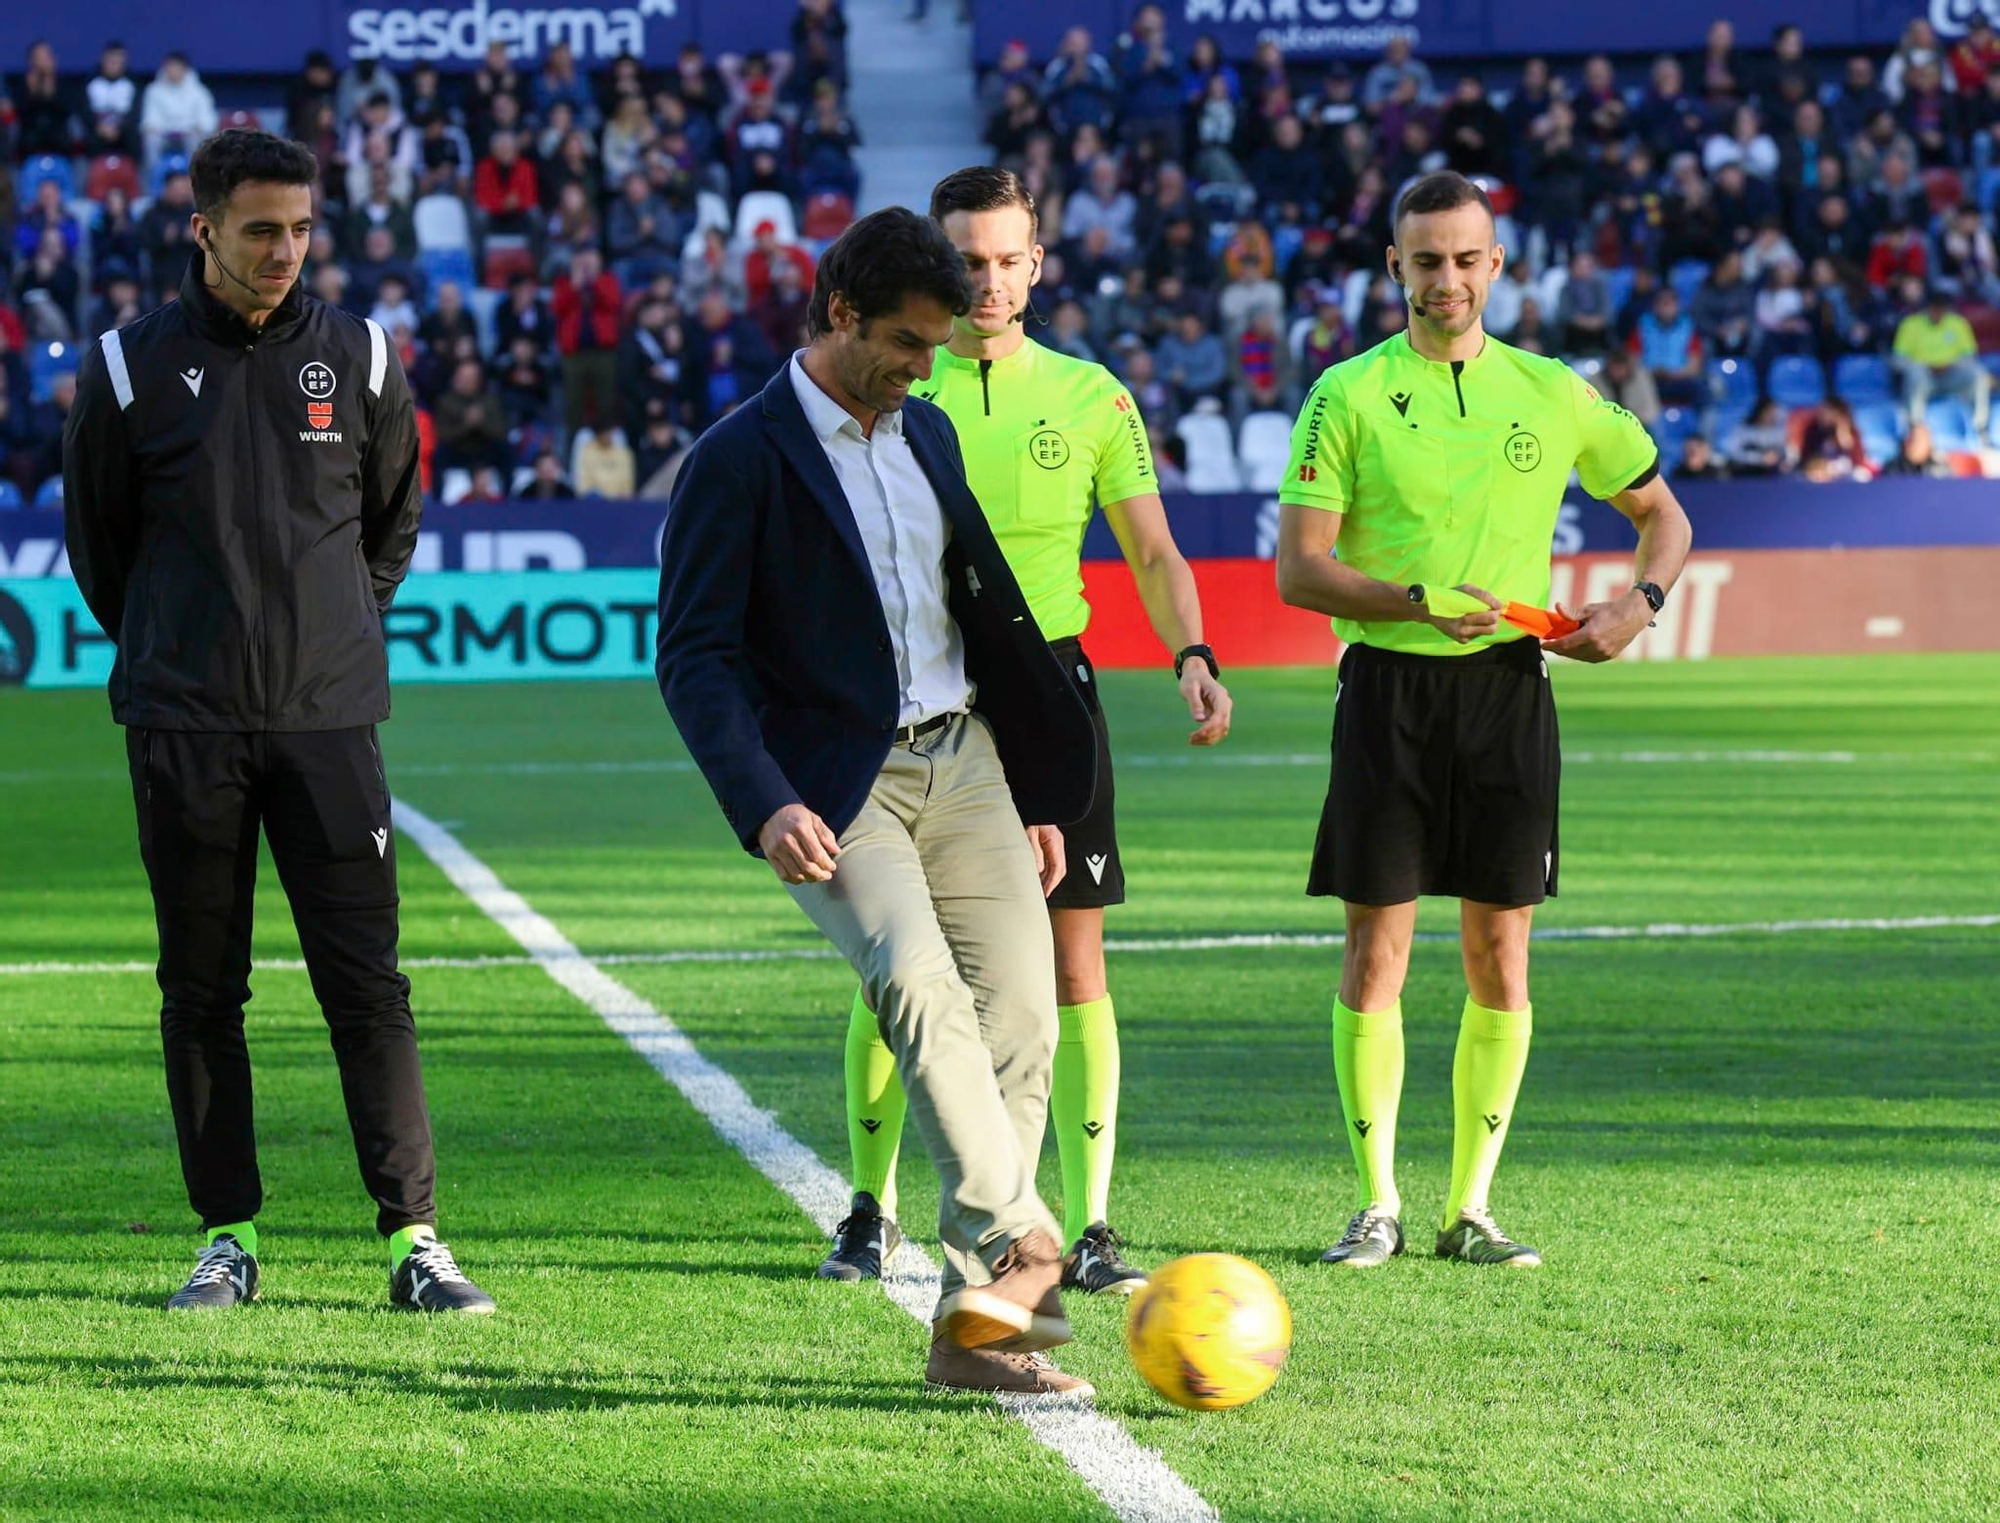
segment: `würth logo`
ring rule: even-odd
[[[309,424],[313,429],[325,429],[331,425],[334,406],[329,402],[309,402],[306,407]]]
[[[1312,482],[1316,480],[1317,474],[1316,466],[1310,464],[1301,464],[1298,473],[1298,479],[1302,482]]]
[[[1114,399],[1115,408],[1122,413],[1131,411],[1131,404],[1125,395],[1121,394]]]

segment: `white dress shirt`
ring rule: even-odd
[[[834,471],[856,523],[878,591],[896,663],[900,701],[898,726],[905,726],[968,707],[970,685],[966,674],[962,636],[949,611],[943,557],[951,532],[935,492],[909,446],[900,411],[878,414],[871,434],[864,435],[858,422],[806,373],[798,351],[790,362],[790,379],[808,421]]]

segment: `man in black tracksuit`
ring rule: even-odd
[[[303,147],[261,132],[232,130],[206,140],[193,157],[195,257],[175,302],[103,338],[86,353],[64,439],[66,535],[76,584],[118,651],[109,686],[114,718],[126,727],[141,846],[156,909],[167,1078],[186,1186],[209,1241],[171,1308],[232,1307],[257,1297],[256,1218],[261,1202],[244,1025],[259,828],[267,835],[330,1032],[362,1175],[391,1248],[391,1301],[418,1310],[492,1311],[434,1235],[434,1157],[406,979],[397,970],[398,908],[390,803],[374,727],[390,713],[382,619],[414,552],[421,506],[414,407],[406,380],[381,328],[318,301],[296,285],[310,233],[316,161]]]

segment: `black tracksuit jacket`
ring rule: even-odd
[[[397,355],[379,327],[294,289],[257,332],[202,286],[206,258],[192,260],[178,300],[105,337],[86,352],[64,435],[64,498],[68,552],[75,580],[97,621],[118,648],[108,692],[120,724],[155,729],[244,733],[322,731],[375,724],[389,715],[387,664],[381,619],[410,563],[422,513],[414,404]]]

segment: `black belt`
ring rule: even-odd
[[[919,738],[933,733],[945,727],[950,721],[958,716],[958,711],[947,711],[915,724],[898,727],[892,734],[892,745],[909,744]]]

